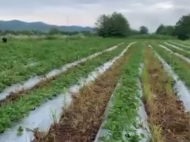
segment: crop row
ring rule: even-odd
[[[139,122],[136,122],[136,118],[138,115],[139,100],[137,96],[138,96],[137,78],[139,77],[139,70],[138,70],[140,63],[142,60],[142,48],[140,48],[140,43],[136,48],[136,50],[131,58],[130,58],[125,66],[125,68],[118,86],[115,91],[113,98],[112,105],[108,113],[108,118],[107,118],[104,126],[103,127],[109,134],[105,136],[101,137],[100,136],[101,141],[107,141],[111,142],[120,141],[136,141],[140,140],[140,136],[137,134],[136,129],[132,126],[137,126],[135,125]]]
[[[173,54],[169,54],[169,52],[168,51],[157,46],[153,46],[154,50],[170,65],[174,71],[174,72],[178,74],[179,78],[184,81],[188,88],[190,88],[190,82],[189,77],[190,79],[190,74],[189,70],[190,68],[190,64],[189,64],[179,57]]]
[[[190,51],[190,46],[189,46],[182,44],[181,44],[177,42],[168,42],[168,43],[178,47],[185,50]]]
[[[67,63],[69,63],[87,56],[96,52],[101,51],[106,48],[107,48],[116,44],[118,44],[118,40],[104,40],[106,41],[98,40],[88,40],[90,41],[83,40],[77,41],[79,40],[75,41],[67,41],[69,42],[63,41],[56,41],[58,42],[52,41],[54,45],[50,42],[50,43],[47,47],[47,45],[46,41],[43,45],[43,41],[42,43],[35,44],[30,45],[31,43],[28,44],[28,49],[26,43],[21,46],[17,47],[18,45],[13,46],[9,45],[5,45],[6,50],[3,50],[3,53],[1,52],[2,55],[0,59],[1,64],[0,67],[0,91],[1,91],[7,87],[17,83],[19,83],[33,76],[40,75],[42,75],[52,70],[52,69],[59,68],[63,65]],[[31,66],[26,67],[22,62],[32,57],[36,59],[35,60]],[[38,46],[36,47],[33,46]]]
[[[75,98],[72,102],[67,109],[64,109],[61,115],[60,121],[52,126],[49,132],[44,136],[38,134],[40,133],[36,133],[36,138],[35,142],[41,141],[45,142],[50,141],[57,141],[61,142],[70,141],[81,141],[79,142],[88,141],[93,141],[99,127],[100,127],[103,113],[111,95],[112,94],[119,79],[121,74],[121,72],[124,68],[123,67],[124,63],[128,61],[129,58],[133,55],[135,48],[131,46],[125,54],[121,54],[120,58],[111,64],[108,69],[102,72],[91,82],[85,83],[85,86],[82,87],[79,92],[75,93]]]
[[[188,58],[190,58],[190,52],[186,51],[182,49],[182,50],[180,50],[181,48],[178,47],[179,49],[176,48],[168,45],[166,44],[167,45],[163,45],[172,51],[179,54],[184,56]]]
[[[189,119],[190,117],[185,113],[184,108],[182,103],[175,94],[173,88],[173,84],[172,79],[171,79],[169,74],[164,70],[163,65],[150,49],[151,48],[147,48],[145,51],[145,61],[142,79],[143,88],[144,96],[144,100],[146,107],[148,113],[149,119],[148,118],[150,124],[152,135],[152,141],[180,141],[181,138],[185,141],[189,141]],[[179,129],[179,128],[183,128],[184,129]]]
[[[107,53],[104,53],[100,55],[92,60],[88,60],[84,63],[79,65],[75,68],[73,68],[68,71],[63,75],[59,76],[60,77],[38,88],[32,90],[25,94],[20,95],[17,99],[12,102],[4,104],[0,109],[1,116],[0,117],[0,131],[2,132],[14,122],[19,120],[26,116],[29,112],[33,110],[37,107],[41,105],[44,102],[49,100],[47,99],[52,99],[57,95],[63,93],[65,87],[66,88],[67,88],[72,85],[77,83],[78,82],[80,78],[85,77],[92,71],[97,67],[101,65],[105,62],[111,59],[119,54],[126,47],[119,47],[121,48],[116,48],[116,49]]]
[[[175,41],[170,41],[170,42],[183,45],[183,46],[190,47],[190,43],[189,40],[185,41],[177,40],[173,40]]]
[[[6,44],[4,44],[0,43],[0,47],[1,51],[0,56],[1,56],[0,60],[1,64],[0,67],[0,71],[2,71],[6,69],[10,69],[17,64],[21,66],[27,65],[32,62],[40,62],[46,60],[50,60],[51,62],[52,57],[55,58],[54,56],[58,56],[59,60],[71,59],[72,55],[72,51],[80,52],[84,52],[86,50],[93,50],[93,52],[91,53],[107,48],[112,45],[122,41],[121,40],[117,40],[111,39],[113,40],[107,39],[93,38],[87,39],[89,38],[85,39],[67,40],[61,39],[63,40],[40,40],[30,41],[26,40],[18,41],[20,40],[12,41],[11,41]],[[75,60],[78,59],[76,55]]]

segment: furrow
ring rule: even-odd
[[[72,100],[68,96],[68,92],[65,94],[64,87],[69,88],[70,85],[71,87],[69,92],[74,90],[78,88],[75,84],[73,87],[73,84],[78,80],[80,85],[87,81],[92,79],[98,75],[96,72],[91,74],[87,80],[81,79],[76,79],[78,78],[85,77],[85,74],[94,69],[95,69],[96,66],[101,64],[106,61],[115,54],[117,54],[118,53],[114,50],[111,57],[108,53],[101,54],[99,58],[95,58],[94,60],[90,60],[88,61],[82,66],[70,72],[69,72],[57,82],[57,80],[54,84],[51,84],[44,88],[39,89],[35,90],[28,95],[22,97],[17,101],[11,104],[7,104],[1,108],[0,109],[4,117],[1,118],[2,122],[0,122],[1,130],[2,131],[3,130],[4,131],[6,127],[11,125],[13,131],[9,131],[8,128],[0,137],[0,142],[1,140],[8,141],[13,141],[13,139],[17,140],[19,142],[21,142],[18,140],[24,139],[25,139],[26,136],[29,140],[31,131],[27,132],[28,128],[33,130],[37,127],[40,127],[40,130],[43,129],[43,125],[46,130],[49,129],[46,127],[50,126],[53,120],[50,117],[52,111],[59,115],[63,106],[64,98],[67,103],[68,103]],[[112,62],[113,62],[122,56],[133,43],[131,43],[120,55],[110,62],[104,64],[104,67],[99,68],[97,72],[101,73],[111,66]],[[17,120],[17,121],[24,117],[23,121],[22,121],[18,123],[17,122],[15,126],[12,126],[10,122]],[[22,134],[21,136],[17,136],[17,134],[19,126],[21,126],[23,130]],[[41,102],[46,99],[44,98],[49,98],[48,97],[52,99],[52,101],[47,101],[47,103],[46,103]],[[30,110],[34,110],[32,108],[36,107],[41,105],[41,107],[37,108],[33,111],[30,112]],[[54,86],[56,82],[58,86]],[[84,71],[82,72],[81,72],[82,67]],[[23,109],[19,106],[23,106],[24,105]],[[11,113],[9,108],[12,108]],[[64,94],[65,95],[58,95],[60,94]],[[28,117],[26,114],[29,113]],[[58,96],[54,98],[53,96]],[[23,104],[25,103],[23,102],[29,102],[27,103]],[[6,138],[9,137],[9,139]],[[7,118],[9,119],[4,119]]]

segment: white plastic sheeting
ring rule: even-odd
[[[137,123],[138,121],[140,125],[141,123],[141,126],[137,128],[137,133],[140,137],[142,133],[144,137],[143,136],[139,142],[146,142],[150,141],[151,136],[148,122],[148,118],[145,108],[144,104],[141,99],[142,99],[143,95],[142,87],[141,82],[138,78],[137,82],[138,88],[138,93],[140,97],[141,98],[138,98],[140,106],[138,109],[138,117],[135,119],[137,119]],[[139,73],[141,77],[142,74],[142,71],[144,66],[142,63],[139,69]]]
[[[187,62],[190,63],[190,59],[178,53],[174,52],[166,47],[162,45],[159,45],[159,46],[173,54],[174,54],[182,59]]]
[[[107,106],[105,111],[104,114],[103,119],[104,117],[104,119],[98,132],[96,136],[96,138],[94,142],[103,142],[99,139],[102,137],[106,137],[109,136],[109,131],[108,130],[103,128],[107,121],[106,120],[108,116],[109,110],[112,108],[113,104],[114,95],[116,90],[119,86],[121,84],[118,83],[113,93],[114,94],[112,94]]]
[[[186,50],[183,50],[183,49],[169,43],[165,42],[164,41],[165,44],[179,50],[184,51]],[[188,52],[187,50],[186,52]]]
[[[144,137],[141,137],[141,140],[138,142],[148,142],[150,138],[150,132],[148,124],[148,119],[143,102],[142,103],[141,98],[138,98],[140,106],[139,105],[138,112],[138,117],[136,117],[136,121],[139,122],[137,123],[142,125],[136,128],[133,126],[132,126],[134,130],[136,130],[137,133],[140,137],[143,134]],[[105,120],[107,119],[109,110],[113,107],[113,103],[114,95],[116,90],[119,86],[120,85],[118,82],[118,84],[115,89],[115,90],[112,95],[105,111],[104,116],[104,120],[99,130],[95,140],[94,142],[104,142],[99,138],[104,137],[109,139],[109,134],[110,134],[109,130],[103,128],[107,121]],[[140,97],[142,97],[142,89],[140,80],[137,81],[138,88],[138,92]],[[139,72],[141,75],[142,71],[143,65],[142,63],[139,69]],[[125,139],[125,134],[126,134],[125,130],[123,130],[123,141],[127,141]],[[131,135],[133,135],[136,133],[131,132]]]
[[[137,122],[142,125],[139,125],[141,126],[135,129],[137,129],[137,133],[140,137],[143,134],[144,137],[141,137],[141,140],[138,142],[148,142],[150,140],[151,134],[150,136],[150,131],[148,122],[148,118],[147,113],[146,113],[144,104],[140,98],[138,98],[139,100],[140,107],[138,109],[138,113],[139,117],[136,118]],[[138,91],[140,96],[142,97],[142,90],[141,83],[138,79],[138,85],[139,89]]]
[[[78,92],[81,87],[95,80],[98,76],[98,75],[103,73],[112,66],[114,62],[124,55],[124,54],[132,44],[136,43],[134,42],[129,44],[127,48],[118,56],[116,57],[112,60],[106,63],[102,66],[98,68],[93,72],[89,74],[89,76],[85,79],[80,79],[78,84],[71,86],[65,94],[61,94],[52,100],[49,101],[41,105],[40,107],[33,111],[26,117],[20,122],[14,125],[11,129],[7,129],[4,133],[0,135],[0,142],[30,142],[34,139],[33,132],[28,130],[27,127],[31,130],[38,128],[38,130],[42,132],[46,132],[54,122],[55,121],[53,118],[56,118],[56,121],[59,121],[62,111],[62,109],[68,106],[72,101],[71,93],[76,92]],[[23,129],[23,132],[21,136],[17,136],[17,132],[20,125]],[[53,115],[54,117],[52,118]]]
[[[176,42],[170,41],[170,43],[178,45],[184,47],[190,48],[190,46],[182,44]]]
[[[190,110],[190,93],[188,89],[185,85],[183,81],[181,81],[176,73],[172,70],[171,66],[167,64],[167,61],[166,63],[162,57],[161,59],[161,57],[155,50],[154,52],[155,54],[161,62],[162,63],[165,70],[168,74],[169,75],[172,77],[175,82],[174,86],[173,87],[173,88],[175,92],[179,98],[179,100],[181,100],[182,101],[185,108],[186,112],[189,112]]]
[[[6,88],[6,89],[3,90],[0,94],[0,100],[3,100],[7,98],[10,94],[15,93],[22,91],[28,90],[34,87],[40,83],[40,82],[45,81],[60,74],[65,72],[70,68],[75,66],[86,61],[95,57],[105,52],[108,52],[113,50],[123,43],[121,43],[117,45],[105,50],[101,52],[98,52],[94,54],[80,60],[76,61],[72,63],[67,64],[63,66],[59,69],[55,69],[46,74],[47,75],[37,76],[33,77],[22,83],[18,83]]]

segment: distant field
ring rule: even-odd
[[[95,38],[78,38],[74,39],[34,40],[11,40],[7,43],[0,43],[0,130],[0,142],[27,142],[47,142],[142,142],[186,142],[190,141],[190,117],[188,113],[190,110],[190,94],[189,90],[190,86],[190,41],[166,40],[133,39]]]

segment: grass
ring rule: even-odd
[[[164,140],[162,136],[162,128],[160,126],[156,126],[153,121],[155,116],[154,117],[154,112],[157,112],[157,106],[155,105],[154,98],[156,94],[155,95],[153,91],[152,93],[152,84],[150,82],[151,78],[150,73],[154,73],[148,68],[152,68],[149,66],[151,65],[153,69],[155,66],[159,66],[157,64],[158,60],[156,58],[150,50],[150,49],[145,48],[143,54],[144,52],[144,66],[142,76],[142,81],[143,95],[143,99],[144,103],[146,106],[147,111],[149,115],[149,120],[151,132],[152,140],[150,141],[155,142],[164,142]]]
[[[139,106],[139,102],[137,98],[138,95],[137,91],[138,87],[137,86],[138,70],[140,63],[142,60],[142,51],[140,47],[142,46],[138,45],[136,48],[136,50],[133,54],[133,56],[129,59],[127,63],[124,67],[124,71],[123,71],[121,79],[120,84],[116,90],[114,95],[113,102],[113,106],[109,112],[108,117],[106,120],[106,125],[105,123],[104,129],[108,130],[109,132],[109,136],[108,136],[101,138],[102,140],[107,142],[132,141],[137,142],[140,140],[140,136],[136,134],[136,129],[133,128],[133,126],[137,126],[136,118],[138,114],[137,115],[137,110]],[[126,133],[123,137],[123,132],[127,132]]]
[[[1,56],[0,60],[1,64],[0,65],[0,91],[13,84],[24,81],[30,77],[38,75],[42,75],[50,71],[55,68],[59,68],[65,64],[75,61],[92,54],[105,49],[114,45],[121,43],[123,41],[120,39],[109,39],[91,38],[87,38],[87,39],[65,40],[64,39],[60,40],[53,40],[49,41],[49,40],[19,41],[20,40],[11,41],[6,44],[0,43],[0,47],[1,51],[0,56]]]
[[[190,68],[190,64],[185,61],[179,57],[173,54],[168,54],[170,53],[166,50],[161,48],[154,44],[153,43],[153,47],[156,52],[168,63],[179,77],[182,81],[184,81],[187,87],[190,88],[190,82],[189,77],[190,79],[190,74],[189,70]]]
[[[180,102],[176,97],[172,87],[172,80],[165,72],[161,63],[150,48],[146,48],[144,52],[145,66],[144,70],[147,75],[143,75],[142,78],[143,90],[150,93],[147,94],[150,96],[148,100],[145,98],[144,102],[146,106],[146,109],[148,113],[150,126],[152,135],[152,141],[155,142],[166,142],[170,141],[175,142],[184,141],[188,141],[190,140],[189,133],[189,128],[190,124],[189,122],[190,116],[185,113],[184,108],[179,102]],[[148,92],[144,86],[146,86],[149,85],[149,90]],[[148,78],[144,77],[148,76]]]
[[[150,103],[152,99],[152,96],[150,94],[150,84],[147,82],[149,82],[149,78],[147,73],[145,69],[146,68],[146,64],[145,63],[142,74],[143,89],[143,98],[141,99],[145,100]],[[146,60],[145,62],[147,62]]]
[[[159,127],[154,125],[150,125],[151,133],[152,139],[151,137],[151,142],[164,142],[165,140],[163,138],[162,133],[162,129]]]
[[[186,46],[190,46],[190,41],[188,40],[184,41],[178,40],[173,41],[176,42],[180,44],[182,44]]]
[[[116,56],[123,51],[124,47],[121,47],[107,53],[103,53],[103,54],[97,57],[92,60],[89,60],[84,63],[79,65],[75,68],[70,70],[63,75],[47,84],[42,84],[45,85],[35,89],[34,89],[25,94],[20,95],[17,99],[10,103],[10,102],[3,105],[0,109],[1,116],[0,117],[0,132],[3,132],[6,128],[10,127],[13,122],[16,122],[27,116],[29,112],[40,106],[43,102],[48,101],[48,99],[52,99],[57,95],[63,92],[65,87],[66,88],[67,88],[72,85],[77,83],[80,78],[85,77],[91,72],[99,66],[115,57]]]
[[[169,42],[171,41],[167,42],[178,47],[184,50],[189,51],[190,51],[190,48],[186,47],[184,47],[188,45],[182,46],[185,44],[181,44],[178,42]]]
[[[186,51],[180,50],[168,45],[163,45],[166,47],[171,50],[175,53],[177,53],[184,56],[188,58],[190,58],[190,53]],[[178,47],[178,46],[177,45],[177,47]],[[179,46],[179,48],[180,48],[180,47]]]

